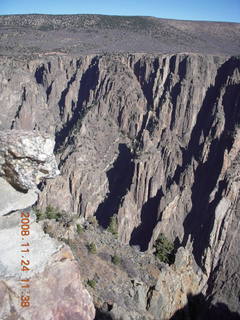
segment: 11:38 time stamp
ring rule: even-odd
[[[21,286],[21,298],[20,303],[22,307],[29,307],[30,305],[30,279],[29,275],[30,267],[30,258],[29,260],[30,250],[29,236],[30,234],[30,213],[28,212],[21,212],[20,219],[21,217],[20,224],[20,233],[22,238],[21,239],[21,258],[20,262],[21,270],[21,280],[20,278]]]

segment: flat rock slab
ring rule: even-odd
[[[0,177],[0,216],[7,214],[13,211],[20,210],[31,206],[36,202],[38,198],[38,194],[34,191],[30,189],[27,193],[23,193],[18,191],[11,186],[7,181]]]
[[[22,274],[19,266],[22,256],[20,249],[21,244],[25,243],[29,243],[30,251],[27,255],[29,260],[31,261],[31,270],[27,273],[31,276],[36,273],[43,271],[50,258],[55,252],[59,251],[62,246],[63,245],[56,240],[51,238],[46,234],[43,231],[40,225],[35,222],[35,215],[33,215],[32,211],[29,211],[30,215],[29,217],[30,223],[30,234],[26,236],[21,236],[20,220],[21,222],[21,211],[8,216],[0,218],[0,225],[3,229],[0,232],[1,253],[0,262],[0,278],[16,277],[20,278]],[[11,220],[11,224],[5,224],[3,220]],[[26,209],[24,212],[27,213]]]

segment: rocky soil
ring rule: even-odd
[[[7,16],[0,16],[0,53],[4,55],[19,57],[20,56],[32,56],[58,54],[56,55],[69,54],[78,56],[79,54],[122,53],[126,52],[137,53],[165,53],[188,52],[211,54],[222,54],[226,55],[240,54],[239,34],[240,30],[240,24],[234,23],[206,22],[183,21],[162,19],[151,17],[128,17],[96,15],[9,15]]]

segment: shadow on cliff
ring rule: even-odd
[[[188,301],[187,305],[183,308],[175,312],[175,314],[168,320],[227,320],[240,320],[240,316],[238,313],[230,311],[228,307],[223,303],[212,304],[211,299],[206,299],[203,294],[194,295],[188,294]],[[96,309],[96,315],[94,320],[112,320],[114,319],[109,312],[100,309]]]
[[[156,58],[152,61],[151,66],[151,71],[148,75],[147,72],[147,67],[148,67],[146,62],[139,59],[134,65],[133,71],[140,85],[147,102],[147,108],[148,110],[153,108],[153,101],[154,93],[153,91],[154,85],[156,78],[157,72],[159,68],[159,60],[160,59]]]
[[[226,320],[240,320],[240,315],[235,312],[231,312],[227,306],[223,303],[212,304],[211,299],[206,299],[203,294],[194,295],[188,294],[188,301],[187,305],[183,308],[179,310],[172,316],[170,320],[219,320],[217,319]]]
[[[114,320],[114,318],[107,312],[109,311],[104,311],[100,309],[96,308],[96,315],[94,319],[95,320]]]
[[[234,130],[236,123],[240,120],[239,104],[236,102],[239,95],[240,85],[228,84],[228,77],[232,75],[236,68],[239,68],[239,63],[235,58],[230,59],[219,68],[214,85],[208,89],[206,96],[197,118],[196,124],[192,132],[191,138],[188,147],[183,155],[183,165],[176,170],[174,180],[179,183],[180,177],[186,167],[192,163],[193,159],[197,160],[199,164],[194,174],[194,182],[192,186],[192,210],[188,215],[184,222],[184,233],[183,246],[185,246],[190,235],[193,242],[193,253],[197,263],[201,267],[201,258],[206,247],[208,246],[210,234],[213,227],[215,217],[214,215],[216,207],[222,197],[222,193],[226,186],[226,181],[219,182],[218,190],[215,195],[213,201],[209,204],[209,199],[210,195],[216,186],[222,168],[224,155],[225,150],[229,150],[231,148],[233,141],[231,134]],[[226,87],[222,101],[225,120],[224,129],[220,138],[214,138],[216,129],[216,124],[214,127],[214,121],[216,120],[217,102],[221,97],[221,88]],[[204,148],[204,142],[200,142],[202,136],[212,138],[207,160],[203,163],[202,161]]]
[[[99,75],[98,60],[95,56],[92,60],[90,65],[86,71],[82,76],[80,83],[80,87],[79,89],[77,102],[75,105],[72,100],[72,108],[73,112],[72,116],[56,134],[56,138],[55,151],[59,149],[64,142],[67,137],[69,138],[69,136],[75,126],[80,127],[82,118],[83,118],[87,111],[86,106],[89,99],[91,90],[94,91],[98,83]],[[67,87],[62,92],[60,99],[58,103],[60,114],[60,116],[62,119],[65,111],[65,103],[66,97],[70,89],[72,84],[76,79],[77,71],[67,83]]]
[[[104,202],[99,205],[95,214],[97,219],[99,223],[102,227],[106,228],[108,227],[110,218],[116,213],[117,213],[123,197],[127,192],[132,182],[132,178],[134,173],[134,164],[132,161],[132,155],[128,147],[124,144],[120,144],[118,148],[119,148],[119,153],[118,157],[114,163],[112,168],[107,172],[107,176],[109,185],[109,192]]]
[[[143,205],[141,213],[141,224],[133,230],[132,235],[131,233],[130,245],[136,245],[140,246],[140,250],[142,251],[146,251],[148,249],[148,245],[152,237],[153,231],[157,223],[158,219],[158,208],[160,200],[163,195],[161,188],[157,193],[155,197],[151,198]]]
[[[155,197],[149,198],[147,202],[143,206],[141,212],[141,224],[133,230],[130,241],[130,245],[138,245],[141,251],[146,251],[153,234],[154,229],[157,224],[159,218],[158,215],[158,208],[160,201],[161,197],[163,196],[162,189],[159,189]],[[154,85],[158,70],[159,70],[159,62],[158,58],[152,61],[152,70],[149,77],[146,80],[147,68],[146,63],[141,64],[140,59],[134,66],[134,73],[140,84],[144,95],[147,101],[147,109],[150,110],[153,108]],[[169,90],[171,82],[171,73],[174,73],[176,66],[176,56],[171,57],[169,64],[170,73],[168,77],[164,86],[164,92],[162,95],[163,98]],[[177,104],[177,98],[181,91],[180,82],[172,89],[171,93],[172,103],[175,109]],[[179,64],[179,68],[178,72],[180,79],[180,81],[183,80],[186,74],[187,60],[185,57]],[[142,127],[138,135],[138,141],[141,136],[143,131],[146,127],[148,117],[148,113],[146,113],[143,120]],[[170,126],[173,126],[172,122]]]

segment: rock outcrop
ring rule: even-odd
[[[16,130],[8,130],[0,132],[0,176],[4,177],[9,183],[17,189],[24,191],[31,189],[36,189],[36,185],[40,183],[43,178],[54,178],[61,172],[58,170],[56,161],[53,152],[55,142],[53,138],[46,134],[41,134],[36,132]]]
[[[51,238],[45,234],[39,225],[35,221],[35,214],[31,212],[30,236],[28,238],[30,253],[26,256],[30,263],[30,271],[24,273],[21,269],[21,259],[27,260],[22,258],[21,247],[22,239],[19,226],[20,216],[21,212],[17,212],[7,217],[1,217],[0,224],[1,255],[0,262],[0,319],[21,319],[28,320],[37,319],[41,320],[60,319],[69,319],[90,320],[94,319],[95,311],[91,297],[82,284],[78,266],[69,247]],[[25,307],[21,306],[21,296],[29,296],[30,306]],[[29,284],[29,289],[22,288],[25,284]],[[20,282],[27,278],[30,282]]]
[[[216,56],[184,53],[168,55],[123,54],[107,55],[89,55],[76,58],[69,56],[53,57],[19,62],[3,57],[1,67],[1,109],[8,102],[8,111],[1,116],[0,129],[38,129],[55,135],[57,158],[62,175],[51,181],[46,181],[38,206],[44,208],[49,204],[86,218],[95,215],[102,226],[106,228],[112,215],[118,214],[119,240],[126,244],[139,245],[143,251],[150,250],[159,234],[163,233],[175,243],[176,248],[182,246],[191,251],[196,264],[206,276],[202,284],[206,293],[218,302],[226,303],[232,311],[240,312],[238,300],[240,262],[237,258],[239,237],[238,227],[239,185],[238,177],[239,163],[239,134],[240,112],[239,100],[240,84],[240,61],[238,57]],[[12,67],[17,64],[18,70]]]
[[[18,130],[1,132],[0,137],[0,161],[1,165],[0,192],[0,238],[1,246],[0,269],[0,319],[16,319],[28,320],[37,319],[41,320],[54,319],[68,319],[91,320],[95,317],[95,311],[91,297],[81,282],[78,265],[69,247],[62,243],[49,237],[36,221],[36,216],[30,207],[37,201],[38,195],[36,185],[43,178],[55,177],[59,173],[53,152],[54,140],[49,135]],[[18,190],[14,189],[14,185]]]
[[[18,191],[11,186],[7,181],[2,178],[0,178],[0,196],[1,194],[0,203],[0,216],[8,214],[11,212],[18,210],[24,209],[31,206],[35,203],[36,203],[38,199],[38,195],[34,190],[30,190],[26,193],[23,193]]]
[[[38,190],[37,185],[45,178],[55,178],[60,172],[58,169],[56,161],[53,152],[55,142],[53,137],[44,133],[35,132],[20,130],[4,130],[6,131],[0,131],[0,192],[1,196],[0,201],[0,215],[4,215],[14,211],[23,209],[32,206],[38,199]]]

